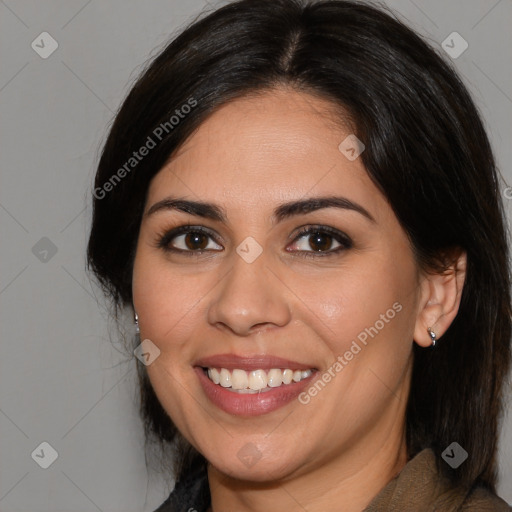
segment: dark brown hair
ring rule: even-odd
[[[215,109],[233,99],[284,84],[296,90],[322,97],[349,113],[358,137],[367,147],[361,157],[369,175],[387,199],[409,238],[420,267],[442,271],[442,255],[454,247],[467,251],[467,273],[459,313],[435,349],[423,349],[414,344],[413,376],[406,417],[407,446],[410,458],[428,446],[438,455],[455,440],[470,454],[466,462],[454,470],[442,462],[438,468],[449,476],[454,485],[482,485],[495,492],[497,439],[503,392],[511,356],[510,338],[511,332],[510,279],[507,240],[498,178],[491,148],[475,105],[453,68],[416,34],[384,10],[354,1],[242,0],[231,3],[194,22],[153,59],[132,88],[116,116],[101,155],[95,181],[93,221],[88,248],[88,264],[118,309],[132,305],[131,279],[135,247],[149,183],[175,151]],[[141,391],[141,412],[147,431],[165,446],[177,439],[176,430],[153,391],[142,363],[138,363]],[[134,153],[162,126],[156,146],[135,165],[125,166]],[[181,106],[195,103],[185,116]],[[179,121],[169,121],[180,112]]]

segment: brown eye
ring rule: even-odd
[[[333,237],[331,235],[320,232],[316,232],[309,235],[309,246],[315,251],[325,251],[329,250],[333,241]]]
[[[208,238],[205,234],[196,232],[190,232],[189,234],[185,235],[184,242],[187,248],[191,250],[202,250],[206,248],[208,244]]]
[[[328,256],[336,254],[351,248],[353,245],[352,241],[346,234],[328,226],[312,226],[304,229],[297,235],[291,248],[292,252],[299,252],[305,257]]]
[[[222,247],[214,242],[214,237],[210,232],[198,227],[188,226],[181,226],[175,229],[171,230],[160,236],[156,246],[166,251],[185,254],[187,253],[192,254],[196,253],[200,254],[204,251],[217,250],[222,250]]]

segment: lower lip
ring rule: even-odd
[[[200,382],[205,393],[212,403],[224,411],[233,415],[249,417],[269,413],[279,408],[284,406],[296,398],[309,383],[316,372],[311,376],[301,381],[283,385],[261,393],[252,393],[243,394],[231,391],[216,384],[210,380],[201,367],[196,367],[195,370],[198,375]]]

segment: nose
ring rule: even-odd
[[[211,295],[211,301],[208,312],[208,320],[210,324],[222,329],[227,329],[240,336],[245,336],[274,327],[287,325],[291,318],[291,311],[286,295],[286,288],[268,267],[264,253],[255,261],[249,264],[237,255],[234,256],[234,265]]]

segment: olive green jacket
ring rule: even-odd
[[[424,449],[408,462],[397,476],[386,485],[362,512],[512,512],[512,508],[502,499],[482,488],[465,489],[452,487],[444,476],[439,475],[436,467],[435,454],[431,449]],[[169,497],[155,512],[206,512],[210,504],[210,497],[205,467],[197,467],[178,483]],[[343,505],[340,503],[339,511],[343,512]]]
[[[390,482],[381,491],[364,510],[364,512],[400,511],[429,512],[511,512],[512,508],[505,501],[483,488],[465,489],[452,487],[448,481],[438,473],[436,466],[435,455],[431,449],[424,449],[405,465],[400,473]]]

